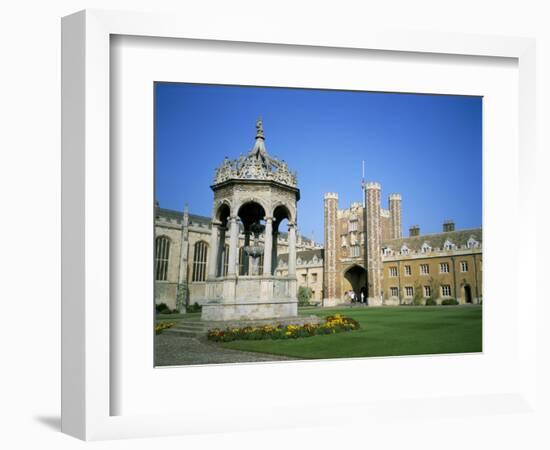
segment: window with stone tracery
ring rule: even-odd
[[[192,281],[206,281],[206,276],[208,245],[205,241],[199,241],[195,243],[194,248],[193,266],[192,275]]]
[[[167,279],[168,264],[169,260],[170,244],[170,239],[165,236],[160,236],[156,238],[155,252],[156,262],[155,260],[156,272],[156,281],[166,281]]]

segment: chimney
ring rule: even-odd
[[[420,234],[420,229],[418,225],[414,225],[409,228],[409,235],[410,237],[419,236]]]
[[[443,224],[443,232],[450,232],[455,231],[455,224],[453,220],[445,220]]]

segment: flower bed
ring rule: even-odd
[[[173,322],[163,322],[155,325],[155,334],[159,334],[165,329],[170,328],[176,324]]]
[[[351,318],[345,317],[339,314],[326,317],[325,322],[320,324],[290,325],[269,325],[254,327],[232,328],[228,328],[224,330],[216,329],[209,330],[207,336],[208,340],[219,342],[228,342],[238,340],[286,339],[293,339],[317,335],[338,333],[339,332],[356,330],[360,327],[358,322]]]

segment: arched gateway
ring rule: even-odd
[[[262,121],[258,120],[256,124],[257,132],[254,146],[248,154],[235,160],[225,159],[216,171],[213,185],[214,201],[208,273],[206,284],[208,301],[202,308],[202,320],[234,320],[291,317],[297,316],[296,279],[296,232],[297,202],[300,196],[295,173],[291,172],[285,162],[273,158],[267,153]],[[285,218],[288,222],[288,276],[275,276],[275,262],[277,258],[277,238],[280,224]],[[239,235],[241,228],[245,235],[244,248],[238,249]],[[225,263],[224,258],[226,245],[228,245],[228,256]],[[239,252],[242,260],[239,269]]]
[[[367,271],[362,267],[358,265],[353,265],[346,270],[343,275],[344,280],[343,283],[343,292],[345,293],[351,290],[355,293],[355,297],[356,301],[361,301],[361,293],[363,293],[365,299],[366,298],[367,288]]]

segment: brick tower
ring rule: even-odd
[[[381,192],[381,187],[379,183],[374,182],[370,182],[366,184],[365,194],[366,216],[366,250],[367,272],[368,296],[368,302],[369,306],[378,306],[382,305],[382,287],[381,234],[380,206]]]
[[[334,306],[337,302],[337,246],[337,223],[338,193],[326,193],[324,196],[324,230],[325,250],[324,255],[323,304],[325,306]]]
[[[401,224],[401,195],[395,193],[389,195],[389,205],[391,226],[390,239],[398,239],[402,237]]]

